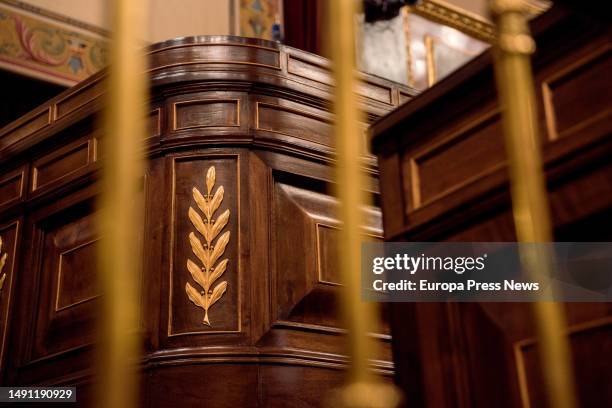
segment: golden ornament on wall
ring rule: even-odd
[[[187,260],[187,268],[193,279],[202,289],[198,290],[187,281],[185,288],[189,300],[204,310],[203,324],[212,326],[209,320],[209,310],[225,293],[227,289],[227,281],[223,281],[215,286],[215,282],[222,276],[227,267],[228,259],[224,259],[216,263],[223,254],[230,239],[230,232],[226,231],[217,238],[229,221],[230,213],[229,208],[216,218],[213,218],[223,200],[224,192],[223,186],[218,187],[216,191],[212,194],[216,179],[215,167],[211,166],[208,170],[206,176],[206,182],[207,194],[203,196],[197,188],[192,189],[193,197],[203,217],[191,206],[188,211],[189,218],[199,235],[203,238],[204,242],[193,231],[188,235],[192,251],[201,264],[194,262],[190,259]]]

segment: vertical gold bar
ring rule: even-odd
[[[140,342],[138,335],[138,282],[141,252],[138,247],[138,235],[142,229],[140,222],[142,209],[139,204],[138,185],[144,173],[142,159],[145,130],[145,105],[147,100],[145,74],[145,59],[143,51],[145,0],[113,0],[111,8],[111,22],[113,38],[108,79],[108,89],[105,113],[103,172],[103,191],[99,203],[101,214],[100,219],[101,243],[98,255],[99,271],[102,292],[101,335],[99,361],[98,405],[102,407],[123,408],[136,406],[139,386],[137,374]]]
[[[374,358],[376,343],[367,333],[374,330],[374,311],[373,304],[362,301],[360,292],[361,256],[361,236],[360,229],[364,222],[362,206],[366,203],[365,186],[365,177],[360,167],[362,153],[360,139],[361,130],[359,126],[360,115],[355,94],[357,83],[355,73],[355,16],[358,2],[354,0],[331,0],[330,5],[330,37],[335,85],[334,111],[335,115],[335,138],[337,154],[336,178],[342,226],[339,250],[340,267],[344,286],[342,290],[342,310],[347,333],[347,345],[350,364],[348,375],[348,385],[339,391],[330,405],[345,407],[394,407],[398,399],[396,390],[379,384],[370,372],[368,358]]]
[[[553,239],[541,156],[536,111],[536,103],[529,55],[535,51],[535,44],[530,35],[525,15],[527,3],[523,0],[491,0],[491,8],[497,20],[498,35],[495,60],[497,84],[503,115],[503,124],[509,164],[514,221],[519,242],[549,242]],[[539,341],[539,350],[549,405],[558,408],[570,408],[576,406],[569,345],[566,336],[565,320],[562,305],[554,302],[534,302],[534,309]],[[532,250],[528,248],[520,253],[525,269],[533,276],[544,273],[548,275],[552,267],[550,255],[544,250]]]
[[[371,348],[365,334],[371,323],[370,310],[361,302],[358,277],[360,272],[360,227],[363,221],[359,206],[364,204],[365,198],[363,193],[365,181],[359,165],[360,147],[358,140],[361,131],[358,127],[359,113],[354,92],[356,85],[354,70],[355,53],[354,34],[354,19],[356,2],[352,0],[331,1],[331,19],[334,23],[332,38],[332,58],[334,66],[334,75],[336,90],[334,106],[334,112],[336,116],[335,139],[338,159],[336,171],[337,193],[341,203],[340,215],[343,225],[341,236],[340,268],[345,286],[346,302],[345,319],[349,333],[349,354],[352,358],[352,368],[350,375],[352,381],[365,381],[368,376],[366,351]]]

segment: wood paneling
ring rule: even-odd
[[[169,285],[168,337],[192,334],[230,333],[241,332],[241,297],[240,278],[242,266],[238,256],[241,238],[239,232],[241,217],[239,206],[240,192],[240,165],[238,155],[203,155],[174,159],[172,163],[172,200],[173,260],[170,268]],[[203,238],[197,232],[189,217],[189,208],[198,208],[193,196],[193,189],[197,188],[202,194],[206,194],[206,173],[211,166],[215,167],[216,181],[212,194],[222,187],[224,189],[223,200],[214,218],[229,209],[229,220],[222,233],[229,232],[229,242],[219,260],[228,259],[227,269],[217,282],[227,281],[227,289],[222,298],[209,309],[211,327],[203,323],[204,311],[190,301],[185,291],[187,281],[200,290],[193,280],[186,265],[188,259],[200,263],[191,248],[189,234],[193,231],[204,242]]]
[[[596,320],[569,328],[569,339],[572,355],[574,372],[577,379],[577,392],[582,405],[586,407],[597,406],[603,401],[612,401],[612,391],[609,386],[608,374],[612,368],[611,360],[607,358],[612,352],[612,317],[606,319]],[[540,358],[536,341],[529,339],[515,344],[516,361],[523,405],[537,407],[546,405],[546,396],[544,392],[544,384],[539,365]]]
[[[97,240],[92,240],[69,248],[62,251],[59,255],[57,278],[57,289],[55,303],[55,312],[59,312],[69,308],[91,300],[98,296],[95,274],[91,272],[91,261],[96,259],[96,245]]]
[[[337,306],[340,280],[336,273],[337,205],[331,194],[333,161],[331,103],[333,92],[328,60],[272,42],[221,36],[182,38],[150,47],[151,98],[145,146],[148,163],[142,183],[144,225],[142,263],[141,288],[142,310],[139,331],[143,338],[143,406],[199,406],[258,407],[291,405],[318,406],[327,390],[341,382],[347,362]],[[53,112],[47,125],[0,139],[0,182],[2,220],[23,219],[23,237],[16,263],[20,268],[14,287],[12,314],[6,329],[4,385],[78,385],[80,406],[90,406],[97,316],[101,313],[95,268],[100,237],[95,227],[96,198],[101,189],[98,160],[104,157],[104,130],[96,125],[101,113],[105,73],[101,73],[65,92],[1,131],[2,136],[27,123],[39,123],[41,112]],[[186,266],[188,258],[198,263],[189,238],[191,232],[204,244],[205,240],[189,218],[189,207],[203,216],[193,196],[194,187],[207,196],[207,171],[214,165],[216,177],[212,193],[223,187],[223,199],[212,217],[215,223],[227,209],[230,217],[221,232],[231,234],[221,258],[228,261],[226,269],[216,283],[227,282],[226,292],[209,309],[210,326],[203,323],[204,310],[189,299],[185,284],[190,284],[200,297],[202,290]],[[396,105],[400,88],[405,95],[413,95],[412,89],[364,74],[367,83],[358,92],[369,123]],[[371,368],[388,379],[393,371],[387,323],[376,337],[381,346]],[[364,234],[381,234],[380,210],[369,208]],[[377,193],[375,158],[364,154],[363,167],[368,173],[368,190]],[[303,62],[299,73],[288,72],[288,54]],[[366,124],[362,124],[364,132],[354,136],[356,143],[363,144]]]
[[[156,108],[149,113],[148,124],[148,138],[157,137],[161,135],[161,119],[162,115],[161,112],[161,108]]]
[[[321,115],[311,114],[303,110],[294,109],[287,107],[258,102],[256,114],[257,116],[256,125],[258,130],[273,132],[288,136],[295,137],[327,146],[331,146],[331,140],[330,136],[332,128],[330,120]]]
[[[104,82],[100,81],[95,82],[91,82],[81,87],[77,92],[68,92],[61,95],[54,106],[54,119],[57,120],[71,113],[97,99],[104,93]]]
[[[379,158],[385,239],[391,241],[516,242],[502,132],[498,113],[491,54],[487,52],[376,123],[371,127],[373,150]],[[538,109],[542,112],[540,127],[543,157],[549,199],[556,241],[611,241],[612,167],[609,158],[612,153],[611,101],[607,96],[610,28],[595,20],[579,18],[559,6],[533,21],[532,28],[539,48],[533,60],[536,88],[545,90]],[[391,305],[391,328],[398,382],[408,397],[407,406],[438,407],[547,407],[536,338],[536,325],[532,305],[524,303],[474,303],[408,303]],[[608,303],[567,303],[565,307],[568,322],[578,396],[581,406],[605,406],[611,398],[606,380],[612,355],[610,324],[612,309]]]
[[[252,44],[243,44],[237,43],[230,43],[219,44],[209,43],[202,43],[171,45],[165,46],[161,43],[161,47],[152,51],[151,56],[151,64],[155,67],[151,70],[157,70],[184,65],[205,64],[226,64],[251,65],[280,70],[280,51],[268,46]]]
[[[93,144],[93,140],[89,139],[82,141],[78,141],[45,156],[37,160],[33,163],[32,174],[32,182],[31,191],[36,191],[52,183],[66,178],[80,170],[85,168],[95,160]]]
[[[179,102],[173,104],[173,130],[181,130],[194,128],[217,127],[240,127],[240,113],[239,100],[209,99],[211,100],[199,100]]]
[[[24,195],[24,188],[26,167],[23,166],[19,168],[5,173],[0,176],[0,209],[4,206],[9,206],[17,202],[21,201]]]
[[[414,152],[408,151],[406,155],[404,169],[404,180],[409,180],[409,184],[406,188],[406,192],[409,196],[415,209],[442,198],[450,192],[455,191],[468,184],[474,182],[500,168],[504,165],[505,156],[499,112],[494,110],[472,120],[446,137],[446,128],[442,132],[444,138],[438,142],[427,146]],[[437,135],[433,135],[434,141]]]
[[[92,343],[94,339],[94,317],[97,311],[95,301],[99,293],[96,287],[96,274],[95,241],[98,237],[95,227],[95,214],[87,207],[80,206],[67,209],[42,220],[37,223],[36,232],[41,247],[33,248],[33,253],[38,253],[41,261],[36,272],[39,287],[38,304],[34,318],[35,324],[31,335],[33,344],[31,359],[36,360],[78,348]]]
[[[8,142],[27,137],[44,128],[51,123],[51,108],[47,107],[22,123],[16,126],[9,126],[7,131],[0,132],[0,140]]]
[[[612,90],[609,79],[608,74],[612,69],[611,48],[610,44],[605,44],[598,49],[578,59],[568,66],[564,67],[542,82],[542,86],[549,139],[555,140],[568,134],[579,130],[594,120],[602,119],[609,121],[612,113],[608,96]]]
[[[321,328],[336,329],[341,327],[338,314],[338,295],[342,281],[338,273],[336,246],[338,242],[338,232],[341,227],[337,219],[338,203],[336,199],[327,194],[283,183],[276,183],[274,201],[275,207],[273,225],[275,262],[274,289],[276,302],[275,307],[275,320],[317,326]],[[371,208],[363,212],[367,222],[364,226],[366,240],[382,236],[380,211],[376,208]],[[285,237],[295,237],[289,242]],[[297,249],[301,252],[296,256]]]
[[[376,83],[365,80],[359,83],[357,93],[366,97],[367,98],[382,102],[391,105],[392,103],[392,88],[387,86],[382,86]]]
[[[181,367],[170,367],[152,371],[147,389],[149,396],[149,405],[163,407],[176,405],[179,400],[181,407],[201,408],[203,404],[221,408],[243,407],[247,408],[263,406],[259,404],[258,375],[258,367],[253,365],[238,365],[218,364],[216,365],[188,365]]]
[[[10,319],[13,307],[13,288],[15,280],[15,276],[18,272],[17,268],[18,258],[18,246],[20,238],[20,232],[21,225],[19,220],[15,220],[7,223],[0,224],[0,236],[2,243],[0,250],[0,258],[6,254],[5,264],[0,273],[0,278],[3,282],[0,288],[0,369],[4,368],[6,358],[5,353],[7,346],[8,338],[7,338]]]
[[[312,55],[296,55],[290,52],[288,55],[287,69],[288,73],[296,75],[309,80],[318,82],[327,85],[333,85],[331,74],[328,61]],[[359,84],[356,90],[356,94],[369,99],[387,104],[393,104],[392,96],[393,88],[387,84],[380,84],[368,78]]]

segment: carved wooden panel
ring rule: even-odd
[[[150,62],[152,66],[155,66],[154,70],[183,65],[206,64],[220,64],[253,65],[261,67],[276,69],[280,69],[280,54],[279,50],[264,46],[234,43],[224,44],[205,43],[203,44],[183,44],[177,47],[161,47],[155,50],[151,53]]]
[[[148,128],[147,139],[156,137],[160,136],[161,132],[161,118],[162,116],[160,107],[154,109],[149,113],[148,122]]]
[[[332,126],[330,118],[321,114],[310,113],[303,109],[298,109],[289,107],[258,102],[256,114],[256,128],[259,130],[269,131],[318,143],[331,147],[331,136]]]
[[[296,55],[288,52],[287,69],[288,73],[292,74],[327,85],[332,85],[333,81],[328,61],[312,55]],[[356,93],[363,97],[387,104],[393,104],[392,91],[391,87],[387,85],[379,84],[371,80],[366,79],[358,85]]]
[[[240,237],[238,233],[240,222],[239,200],[240,194],[239,156],[235,155],[204,155],[174,158],[172,162],[172,257],[169,274],[168,301],[168,337],[192,334],[227,333],[241,332],[241,295],[240,281],[241,267],[238,255],[240,246]],[[214,256],[205,273],[211,272],[211,268],[218,272],[222,265],[226,265],[221,275],[211,285],[208,295],[212,295],[215,288],[225,282],[223,294],[208,309],[206,322],[203,307],[195,304],[198,293],[192,294],[194,288],[203,297],[202,286],[194,278],[194,269],[206,266],[202,259]],[[208,225],[207,217],[198,202],[199,195],[201,200],[218,200],[218,208],[210,214],[213,224],[226,216],[223,225],[209,242],[216,248],[222,250],[218,255],[208,254],[207,239],[194,223],[194,212],[203,224]],[[214,182],[210,178],[210,168],[214,168]],[[214,195],[222,189],[221,200]]]
[[[599,406],[602,401],[612,401],[612,390],[609,386],[609,374],[612,369],[612,362],[608,357],[612,355],[612,317],[608,317],[569,327],[569,340],[578,392],[581,405],[586,407]],[[541,373],[539,356],[536,339],[528,339],[515,343],[514,348],[520,389],[523,406],[532,407],[546,406],[545,384]]]
[[[197,128],[218,127],[240,127],[240,103],[239,99],[219,99],[209,99],[193,100],[177,102],[173,104],[173,130],[181,130]]]
[[[105,89],[105,81],[96,81],[88,84],[76,91],[70,92],[56,101],[54,108],[54,119],[56,120],[62,118],[95,100],[101,97]]]
[[[145,143],[149,166],[145,175],[144,248],[141,329],[144,334],[143,379],[146,391],[143,406],[230,406],[317,405],[329,388],[340,382],[346,362],[344,343],[336,306],[341,282],[335,267],[338,232],[334,201],[321,185],[332,181],[330,163],[334,160],[331,105],[333,90],[329,61],[273,42],[235,37],[213,36],[172,40],[149,47],[151,95]],[[12,385],[79,385],[79,405],[88,406],[87,387],[92,377],[96,317],[100,312],[94,269],[98,237],[94,228],[95,200],[100,191],[98,158],[108,154],[97,142],[105,136],[97,124],[105,85],[103,72],[72,88],[0,131],[0,203],[2,219],[24,218],[18,278],[14,282],[14,313],[9,336],[5,379]],[[366,125],[398,105],[400,88],[408,98],[413,90],[363,73],[364,84],[357,91],[360,107],[368,114],[354,142],[365,145]],[[386,330],[376,335],[382,345],[375,372],[391,376],[390,338]],[[367,234],[380,233],[380,213],[371,214]],[[301,185],[273,179],[281,173],[309,180]],[[363,160],[371,175],[376,172],[373,156]],[[372,176],[370,190],[378,191]]]
[[[21,167],[5,173],[0,176],[0,209],[4,206],[9,206],[14,203],[22,200],[24,195],[25,190],[24,188],[26,172],[26,166]]]
[[[32,168],[32,176],[31,191],[35,191],[41,189],[50,184],[65,179],[81,170],[85,168],[96,160],[95,147],[96,142],[92,139],[87,139],[74,142],[43,157],[35,161]]]
[[[91,273],[83,273],[83,270],[92,269],[92,261],[96,259],[96,247],[97,239],[93,239],[61,251],[59,255],[57,278],[57,288],[55,300],[55,313],[94,299],[98,294],[95,274]]]
[[[366,80],[359,83],[357,92],[365,97],[391,105],[392,103],[392,91],[391,87],[387,86],[380,85]]]
[[[50,124],[52,119],[51,114],[51,107],[46,108],[25,121],[14,127],[9,127],[9,130],[5,133],[0,133],[0,139],[4,142],[8,142],[13,139],[18,140],[26,137],[46,127]]]
[[[0,372],[3,372],[4,365],[6,357],[5,352],[9,335],[8,331],[10,314],[12,311],[12,302],[14,278],[16,271],[18,242],[20,238],[20,221],[10,221],[12,222],[0,224]]]
[[[339,292],[342,281],[337,268],[337,248],[340,225],[337,219],[338,204],[336,199],[326,194],[282,183],[276,183],[274,194],[274,214],[275,258],[276,272],[275,276],[276,320],[336,328],[342,327],[339,321],[338,299]],[[380,211],[373,207],[364,212],[367,222],[364,228],[364,239],[380,239],[382,233]],[[295,253],[297,247],[300,251],[299,255]]]
[[[96,285],[96,262],[95,253],[98,237],[95,226],[96,215],[89,204],[79,204],[39,221],[36,226],[36,234],[38,246],[30,256],[38,252],[39,265],[35,263],[39,290],[38,299],[29,299],[28,302],[37,302],[37,307],[32,309],[34,326],[31,334],[33,343],[31,358],[35,360],[81,347],[94,341],[94,316],[98,312],[96,298],[100,295]]]
[[[408,157],[404,164],[404,170],[405,180],[410,180],[407,193],[414,209],[424,206],[485,176],[500,168],[504,165],[505,155],[499,112],[494,110],[460,125],[459,129],[446,136],[446,129],[440,131],[444,138],[414,152],[407,153]]]
[[[564,67],[543,81],[542,87],[549,139],[554,140],[585,127],[597,120],[609,120],[612,113],[612,105],[609,100],[610,87],[609,82],[609,73],[612,69],[612,60],[610,56],[611,44],[605,44],[596,50],[574,61],[569,65]]]

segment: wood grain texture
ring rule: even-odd
[[[145,152],[149,160],[142,182],[144,228],[142,261],[142,312],[139,325],[143,336],[143,407],[182,406],[318,406],[329,389],[341,383],[347,362],[337,306],[340,288],[333,264],[337,261],[333,251],[338,229],[332,172],[334,160],[331,104],[333,89],[328,60],[272,42],[240,37],[187,37],[154,45],[149,48],[151,89]],[[96,125],[104,98],[105,72],[98,73],[0,131],[0,209],[0,226],[19,218],[23,220],[11,306],[13,313],[6,326],[6,340],[3,384],[76,384],[81,394],[79,406],[90,406],[99,297],[95,273],[95,248],[100,237],[95,227],[95,201],[100,191],[99,166],[105,155],[102,132]],[[225,292],[209,310],[210,326],[203,324],[203,310],[190,300],[185,290],[187,282],[198,291],[200,287],[187,266],[187,260],[197,261],[189,236],[197,229],[188,213],[191,206],[204,216],[194,197],[194,186],[202,194],[207,193],[207,170],[215,167],[214,190],[223,186],[223,198],[211,221],[230,211],[222,232],[231,234],[220,261],[227,259],[226,269],[217,282],[226,282]],[[398,94],[415,95],[412,89],[361,73],[366,83],[356,92],[367,115],[362,128],[399,104]],[[382,347],[371,368],[390,382],[393,370],[387,323],[376,337]],[[368,191],[378,194],[376,159],[367,153],[362,132],[354,140],[364,146],[363,169],[368,173]],[[372,206],[363,234],[381,236],[381,212]],[[288,68],[289,54],[303,65]],[[44,112],[51,112],[48,123],[43,123]]]
[[[516,242],[511,206],[502,131],[498,118],[491,55],[486,52],[438,84],[374,124],[371,130],[373,149],[379,159],[385,239],[391,241]],[[609,81],[603,73],[609,71],[609,28],[600,22],[581,18],[560,7],[555,7],[531,23],[539,49],[533,60],[536,89],[543,91],[538,99],[539,122],[548,192],[556,241],[611,241],[612,167],[609,158],[612,152],[611,102],[606,96]],[[531,305],[522,303],[418,303],[391,305],[391,330],[397,381],[409,398],[409,406],[434,407],[518,407],[523,406],[546,407]],[[565,306],[580,406],[603,406],[611,399],[608,384],[601,380],[607,376],[612,358],[610,330],[612,307],[605,303],[569,303]]]

